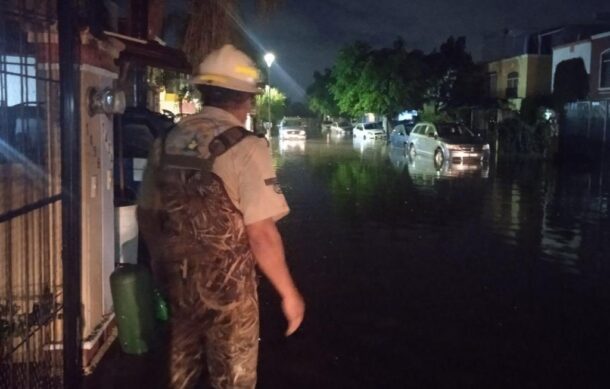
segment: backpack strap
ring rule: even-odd
[[[215,158],[223,154],[242,140],[248,136],[256,136],[252,132],[248,131],[242,127],[237,126],[227,129],[212,139],[208,147],[211,154],[209,158],[205,159],[192,156],[169,154],[165,153],[165,143],[168,131],[162,138],[161,151],[161,166],[181,169],[211,171]]]
[[[242,140],[248,136],[254,136],[255,134],[247,130],[242,127],[236,126],[238,127],[233,127],[226,130],[214,138],[210,143],[208,148],[213,157],[217,157],[223,154]]]

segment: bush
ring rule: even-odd
[[[528,124],[534,125],[538,122],[539,118],[539,113],[541,109],[546,108],[553,108],[553,100],[551,96],[543,95],[536,95],[534,96],[530,96],[523,99],[521,104],[520,115],[523,120]]]
[[[516,155],[544,155],[550,147],[552,128],[551,124],[547,122],[539,122],[535,125],[529,125],[522,120],[517,118],[510,118],[499,123],[497,130],[498,142],[499,148],[498,152],[501,154]]]

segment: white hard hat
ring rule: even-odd
[[[190,82],[193,84],[199,84],[210,85],[228,89],[250,93],[259,93],[259,72],[253,61],[245,54],[228,43],[221,48],[213,51],[203,60],[199,66],[198,73],[191,78]]]

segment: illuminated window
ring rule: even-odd
[[[0,67],[3,79],[2,83],[6,89],[6,95],[2,96],[2,100],[8,106],[12,106],[24,103],[33,102],[37,101],[36,92],[36,63],[34,57],[27,57],[0,55]]]
[[[600,77],[600,88],[610,88],[610,50],[606,50],[601,56]]]

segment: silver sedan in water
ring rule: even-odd
[[[413,127],[413,124],[405,123],[401,123],[396,125],[390,134],[389,140],[391,145],[395,147],[399,147],[407,149],[409,144],[409,135]]]
[[[417,155],[432,156],[434,161],[435,165],[440,166],[446,161],[463,163],[467,162],[480,163],[489,161],[489,144],[479,137],[475,135],[465,126],[459,123],[444,122],[440,123],[423,122],[417,124],[410,133],[409,140],[409,155],[413,158]]]

